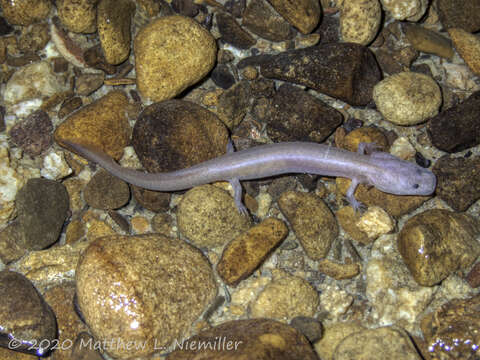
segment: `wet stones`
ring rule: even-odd
[[[53,125],[47,113],[42,110],[37,110],[31,114],[23,121],[18,123],[11,128],[10,132],[10,136],[13,142],[24,150],[28,154],[32,156],[37,156],[46,150],[51,145],[53,138],[52,139]]]
[[[96,31],[96,6],[99,0],[56,0],[56,4],[58,15],[63,25],[69,30],[73,32],[84,33],[91,33]]]
[[[3,15],[10,24],[15,25],[28,25],[44,19],[48,16],[52,6],[51,0],[17,0],[13,1],[9,0],[1,0],[0,3],[3,11]]]
[[[218,25],[222,40],[240,49],[247,49],[254,45],[256,41],[251,35],[240,27],[237,23],[235,19],[229,15],[221,12],[216,14],[217,25]]]

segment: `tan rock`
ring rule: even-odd
[[[368,208],[368,209],[358,220],[356,224],[358,228],[370,238],[375,239],[381,235],[386,234],[393,231],[395,226],[395,221],[381,208],[377,206],[373,206]]]
[[[405,24],[405,34],[408,40],[416,50],[440,56],[449,59],[453,57],[454,53],[451,41],[434,31],[425,28],[416,24]]]
[[[91,33],[96,31],[96,6],[99,0],[56,0],[56,5],[59,17],[62,23],[69,31],[81,33]]]
[[[137,34],[134,45],[136,62],[137,86],[142,95],[154,101],[160,101],[173,98],[187,88],[200,80],[212,69],[216,59],[216,43],[211,34],[192,19],[181,16],[166,16],[158,19],[149,24]]]
[[[349,279],[357,276],[360,272],[360,265],[356,263],[346,264],[340,264],[335,262],[328,259],[324,259],[319,262],[318,266],[318,270],[323,273],[337,280]]]
[[[454,45],[456,49],[465,62],[475,75],[480,75],[480,37],[475,34],[471,34],[462,29],[458,28],[454,28],[448,30]]]
[[[357,223],[361,216],[360,212],[355,212],[351,206],[344,206],[335,213],[337,219],[339,224],[348,235],[354,240],[364,245],[368,245],[369,243],[373,242],[374,239],[369,238],[367,234],[363,232],[358,228]]]
[[[261,223],[253,227],[246,232],[235,239],[224,249],[221,259],[217,266],[217,272],[228,285],[236,285],[240,281],[247,277],[262,263],[272,250],[284,239],[288,232],[288,229],[282,221],[272,218],[268,218]]]
[[[84,107],[66,119],[56,130],[54,134],[55,140],[62,145],[62,140],[66,140],[96,147],[100,149],[115,159],[119,159],[123,154],[123,148],[128,144],[131,131],[126,114],[126,110],[129,105],[128,99],[124,92],[120,91],[112,91],[93,103]]]
[[[28,25],[47,18],[51,9],[52,5],[50,0],[0,0],[0,4],[3,11],[3,15],[10,24],[15,25]]]
[[[78,304],[87,324],[97,340],[119,339],[132,342],[146,344],[143,348],[109,347],[105,350],[113,357],[123,359],[150,355],[168,345],[174,340],[188,335],[191,325],[206,308],[216,295],[216,285],[209,262],[197,249],[178,239],[173,239],[157,234],[138,236],[112,236],[96,239],[87,249],[79,262],[76,272]]]
[[[340,23],[342,38],[344,42],[352,42],[364,45],[366,45],[373,41],[378,32],[382,17],[381,7],[378,0],[348,0],[343,2],[341,9]]]
[[[106,61],[110,64],[120,64],[128,58],[130,52],[131,34],[131,28],[130,30],[131,20],[135,11],[135,4],[129,0],[100,0],[97,10],[97,24],[99,37],[101,45]]]
[[[307,34],[311,32],[317,25],[320,19],[321,11],[318,0],[299,0],[294,2],[287,0],[268,0],[278,13],[284,17],[288,22],[300,30],[301,33]]]

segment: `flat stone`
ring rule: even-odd
[[[455,0],[438,0],[437,5],[438,13],[443,26],[448,29],[453,28],[461,28],[470,33],[477,32],[480,28],[480,3],[476,0],[465,0],[460,3]]]
[[[437,178],[436,194],[456,211],[465,211],[475,202],[480,198],[480,156],[470,157],[471,158],[455,157],[446,155],[435,162],[433,170]]]
[[[128,236],[116,235],[95,239],[85,251],[78,265],[76,273],[77,298],[80,310],[94,337],[100,341],[115,339],[145,344],[145,346],[130,348],[113,346],[103,349],[111,356],[122,359],[149,356],[188,334],[192,323],[199,317],[216,295],[217,289],[210,264],[200,251],[180,239],[173,239],[157,234],[150,235]]]
[[[433,209],[419,214],[409,219],[403,227],[398,236],[398,249],[416,282],[423,286],[432,286],[438,283],[457,270],[466,270],[480,254],[480,243],[474,239],[480,232],[480,225],[475,219],[464,213],[454,213],[447,210]]]
[[[247,320],[238,320],[226,322],[218,326],[204,331],[197,335],[185,341],[189,344],[188,349],[178,349],[167,356],[167,360],[193,360],[199,357],[212,360],[262,359],[263,360],[317,360],[317,357],[311,346],[303,335],[292,327],[270,319],[251,319]],[[215,342],[223,338],[227,341],[223,347],[213,349],[208,347],[198,348],[201,343],[206,344]]]
[[[56,338],[57,327],[54,313],[35,288],[32,283],[22,275],[12,271],[5,270],[0,272],[0,346],[11,349],[14,348],[18,351],[28,352],[33,355],[41,355],[46,353],[54,344],[53,340]],[[13,343],[9,340],[13,338],[19,341]]]
[[[32,156],[38,156],[49,148],[53,141],[52,133],[53,131],[53,125],[47,113],[42,110],[37,110],[32,113],[24,120],[15,124],[10,130],[9,134],[13,143],[20,147],[28,154]]]
[[[129,143],[131,129],[128,122],[127,115],[127,111],[129,104],[128,99],[125,93],[121,91],[111,91],[107,95],[84,107],[73,114],[57,127],[54,134],[54,138],[57,143],[62,144],[62,140],[67,140],[80,143],[98,148],[115,159],[119,159],[123,154],[123,148]]]
[[[227,285],[236,285],[242,280],[250,276],[253,272],[268,256],[271,252],[287,235],[288,229],[282,221],[272,218],[268,218],[259,224],[253,227],[229,243],[223,251],[222,256],[216,268],[218,273]]]
[[[100,170],[95,174],[87,185],[84,190],[84,198],[87,203],[94,208],[106,210],[120,208],[128,202],[130,198],[130,192],[128,184],[122,180],[112,175],[106,171]]]
[[[373,41],[378,32],[382,18],[382,10],[378,0],[368,0],[364,1],[343,1],[341,8],[340,22],[340,26],[343,42],[353,42],[363,45],[367,45]]]
[[[136,62],[137,87],[142,95],[154,101],[160,101],[170,99],[174,97],[190,86],[196,83],[207,75],[215,64],[217,50],[215,40],[209,32],[195,21],[189,18],[181,16],[166,16],[155,20],[146,26],[136,35],[134,47]]]
[[[320,19],[321,11],[319,2],[315,0],[300,0],[293,2],[286,0],[268,0],[271,5],[275,8],[275,10],[291,24],[300,30],[304,34],[309,34],[318,24]]]
[[[239,125],[247,113],[250,106],[251,94],[251,87],[249,81],[243,80],[233,86],[224,92],[219,97],[217,107],[217,114],[222,121],[229,129],[233,129],[238,125]]]
[[[451,153],[458,152],[480,144],[480,127],[478,127],[478,110],[480,106],[480,91],[477,91],[461,103],[453,106],[434,117],[430,120],[427,129],[434,146],[441,150]]]
[[[100,42],[107,63],[115,65],[121,63],[127,59],[130,53],[131,33],[131,20],[135,12],[135,4],[129,0],[101,0],[97,6],[97,25]]]
[[[318,270],[322,273],[337,280],[351,279],[359,274],[361,269],[359,264],[357,263],[346,264],[342,264],[332,261],[328,259],[324,259],[319,262]]]
[[[46,19],[49,14],[52,7],[51,1],[47,0],[17,0],[13,1],[9,0],[1,0],[0,4],[3,11],[3,15],[8,22],[13,25],[27,25]]]
[[[301,84],[320,92],[345,101],[352,105],[365,105],[372,100],[373,87],[381,79],[381,74],[373,54],[365,46],[349,43],[334,43],[302,49],[287,51],[271,57],[268,62],[261,64],[260,68],[263,76],[267,77]]]
[[[405,23],[404,28],[405,34],[408,40],[416,50],[436,55],[450,60],[454,55],[454,51],[452,46],[452,42],[447,38],[434,31],[417,24]]]
[[[326,257],[330,249],[332,242],[337,238],[339,231],[336,220],[330,210],[320,198],[314,195],[296,191],[287,191],[280,196],[278,203],[281,211],[286,217],[291,225],[307,256],[313,260],[318,260]]]
[[[480,39],[475,35],[469,33],[462,29],[458,28],[449,28],[449,34],[456,49],[459,54],[475,75],[480,75]]]
[[[171,195],[170,193],[160,192],[150,190],[141,188],[136,186],[132,186],[132,193],[135,199],[140,205],[149,210],[155,212],[164,212],[168,211],[170,203]]]
[[[218,64],[212,72],[211,74],[211,78],[214,83],[220,87],[224,89],[228,89],[235,84],[235,78],[229,69],[227,65],[222,64]]]
[[[96,6],[99,0],[57,0],[56,4],[58,15],[63,25],[70,31],[80,33],[91,33],[96,31]]]
[[[221,35],[221,39],[226,43],[230,44],[240,49],[247,49],[255,45],[256,41],[253,37],[240,26],[233,17],[225,13],[220,12],[216,14],[216,18],[219,31]]]
[[[421,19],[424,15],[427,9],[429,4],[429,0],[380,0],[383,9],[389,12],[392,17],[397,20],[406,20],[410,21],[415,22]]]

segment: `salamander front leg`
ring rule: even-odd
[[[229,182],[232,186],[234,191],[234,198],[235,204],[239,212],[243,215],[248,215],[248,211],[246,207],[243,205],[242,200],[242,189],[241,184],[239,180],[235,178],[236,179],[230,179]]]
[[[366,206],[362,203],[360,201],[356,200],[354,194],[357,187],[360,183],[357,179],[353,178],[351,182],[351,184],[346,193],[346,197],[349,202],[353,208],[355,212],[366,209]]]
[[[360,142],[358,146],[357,153],[358,153],[362,155],[368,155],[378,151],[381,148],[374,142],[368,143],[364,142]]]

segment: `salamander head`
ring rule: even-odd
[[[429,170],[407,161],[402,160],[392,155],[384,153],[377,153],[372,156],[373,163],[380,169],[373,176],[369,176],[370,183],[380,190],[387,193],[398,195],[431,195],[435,190],[437,181],[435,175]],[[373,156],[377,154],[383,154],[380,156]]]

